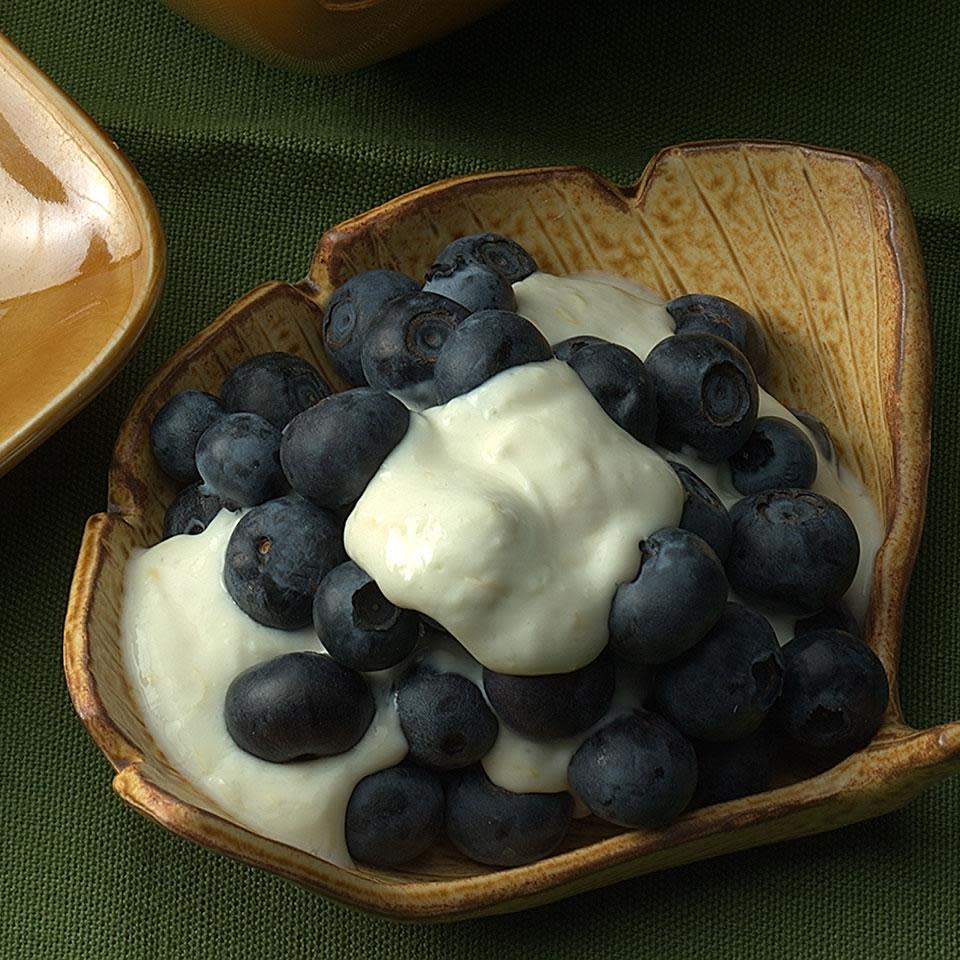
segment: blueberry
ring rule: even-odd
[[[410,415],[404,404],[384,391],[367,388],[357,388],[332,396],[295,417],[284,432],[280,450],[280,458],[286,477],[294,490],[324,506],[334,508],[345,506],[356,500],[389,454],[403,438],[409,425]]]
[[[396,691],[396,700],[401,727],[408,743],[410,759],[425,766],[441,770],[451,770],[468,766],[480,760],[492,747],[497,738],[499,728],[497,720],[477,686],[465,677],[455,673],[440,673],[425,665],[420,665],[401,680]]]
[[[816,476],[818,463],[815,448],[801,429],[780,417],[760,417],[744,446],[729,458],[732,484],[743,496],[783,487],[810,488]]]
[[[790,408],[790,411],[811,434],[820,454],[828,461],[832,463],[835,459],[835,451],[833,441],[828,429],[819,419],[812,414],[802,410]]]
[[[236,367],[227,377],[221,389],[220,398],[228,412],[249,412],[258,414],[281,430],[295,415],[313,405],[330,394],[330,388],[316,367],[306,360],[290,353],[274,352],[255,356]]]
[[[473,313],[450,334],[437,360],[434,376],[438,399],[444,403],[477,387],[505,369],[531,362],[548,360],[552,358],[550,346],[534,325],[517,314],[505,311],[486,310]]]
[[[256,505],[282,493],[286,485],[279,457],[281,434],[279,430],[256,413],[234,413],[223,416],[209,427],[198,440],[196,451],[196,462],[206,492],[215,494],[223,501],[242,507]]]
[[[327,356],[338,373],[351,385],[361,386],[366,384],[361,361],[361,347],[368,329],[381,314],[387,302],[398,295],[418,292],[419,287],[415,280],[402,273],[386,270],[372,270],[355,275],[332,293],[327,303],[323,323],[323,341]]]
[[[438,838],[443,828],[444,798],[442,785],[435,774],[409,763],[403,763],[368,775],[358,783],[352,794],[346,811],[345,834],[349,853],[355,860],[382,867],[392,867],[407,863],[424,853]]]
[[[769,786],[772,778],[773,740],[766,724],[751,734],[735,741],[714,743],[699,741],[694,742],[698,768],[698,780],[691,806],[700,807],[724,802],[765,791]]]
[[[658,664],[678,656],[700,640],[717,621],[724,609],[728,589],[723,567],[714,552],[704,540],[695,534],[679,528],[663,528],[642,541],[640,567],[635,579],[619,586],[614,596],[608,622],[611,650],[626,660],[639,664]]]
[[[197,390],[185,390],[174,395],[158,411],[150,425],[150,443],[155,458],[162,471],[180,484],[194,483],[200,479],[195,460],[197,443],[207,428],[224,416],[225,411],[219,400],[211,395]]]
[[[746,356],[758,379],[765,375],[768,359],[768,352],[765,334],[754,317],[735,303],[720,297],[695,293],[681,296],[669,302],[666,307],[674,321],[676,333],[706,333],[718,336],[728,341]]]
[[[493,785],[481,767],[468,768],[447,786],[445,824],[448,840],[465,856],[488,865],[510,867],[532,862],[550,855],[559,845],[568,829],[572,812],[572,799],[568,793],[515,793]]]
[[[451,264],[434,269],[423,287],[424,291],[440,294],[462,305],[472,312],[489,309],[516,310],[516,299],[511,285],[502,275],[487,267],[458,260]]]
[[[566,361],[574,370],[609,417],[629,434],[642,443],[652,444],[656,429],[657,411],[655,390],[639,357],[627,348],[610,342],[583,343],[581,338],[574,338],[582,341],[568,349],[558,345],[570,356]]]
[[[758,389],[754,374],[745,356],[728,342],[712,335],[691,333],[672,336],[661,341],[648,354],[645,366],[656,387],[659,416],[657,430],[657,441],[672,451],[688,444],[704,461],[715,462],[725,460],[742,447],[752,432],[757,417]]]
[[[369,326],[361,349],[362,368],[366,381],[373,387],[389,390],[406,388],[431,380],[439,353],[452,331],[458,327],[470,313],[466,307],[436,293],[417,291],[399,295],[386,305],[379,318]]]
[[[732,589],[748,603],[769,610],[801,615],[814,613],[839,601],[851,584],[856,572],[859,558],[859,542],[854,525],[843,509],[832,501],[809,490],[785,489],[769,491],[742,499],[732,507],[733,541],[725,566]]]
[[[455,240],[442,250],[437,259],[426,275],[427,282],[431,280],[435,273],[443,269],[447,269],[459,260],[472,264],[482,265],[496,271],[510,283],[516,283],[538,270],[537,264],[527,251],[514,241],[494,232],[461,237]]]
[[[714,742],[739,739],[750,734],[761,725],[780,693],[783,684],[784,662],[775,632],[764,617],[740,604],[728,603],[718,622],[699,643],[680,657],[662,666],[655,677],[655,699],[664,716],[688,737]]]
[[[674,461],[667,461],[677,474],[684,488],[684,506],[678,526],[699,536],[711,546],[720,561],[724,562],[728,554],[732,538],[732,524],[728,511],[712,489],[695,473],[684,465]]]
[[[335,755],[349,750],[363,737],[375,714],[374,700],[362,676],[321,654],[312,652],[295,652],[282,655],[247,669],[232,681],[226,693],[224,715],[228,732],[239,748],[264,760],[277,763]]]
[[[196,483],[180,491],[167,510],[165,516],[163,534],[163,539],[182,534],[194,535],[202,532],[215,517],[224,505],[218,496],[204,492],[201,484]]]
[[[848,633],[862,640],[862,632],[859,622],[848,607],[843,602],[838,602],[814,614],[796,621],[794,628],[795,636],[822,629],[834,629]]]
[[[524,736],[537,740],[565,738],[586,730],[600,719],[606,711],[613,696],[615,681],[614,658],[605,650],[595,660],[583,667],[568,673],[533,676],[519,676],[497,673],[485,667],[483,671],[483,684],[488,700],[502,722]]]
[[[230,537],[224,558],[224,583],[233,600],[251,618],[264,625],[289,630],[299,629],[310,625],[313,595],[324,576],[345,559],[340,526],[331,513],[296,495],[291,495],[264,503],[250,510],[239,520]]]
[[[866,745],[878,728],[889,700],[889,689],[885,670],[872,650],[852,635],[834,629],[824,629],[806,633],[791,640],[783,649],[786,671],[783,693],[773,712],[773,718],[794,745],[809,754],[838,759]]]
[[[696,758],[692,744],[661,717],[651,711],[637,710],[630,714],[619,717],[595,732],[583,742],[570,761],[568,772],[570,787],[577,798],[595,815],[609,822],[632,828],[649,828],[661,826],[673,820],[688,806],[694,791],[697,778]]]
[[[419,618],[415,612],[398,608],[386,599],[375,582],[354,561],[348,561],[332,569],[321,581],[313,599],[313,622],[319,638],[329,655],[344,665],[360,671],[373,671],[388,668],[398,663],[412,651],[417,641]]]
[[[559,342],[553,345],[552,349],[555,358],[562,361],[569,363],[572,357],[583,348],[587,346],[607,343],[611,342],[598,337],[589,335],[578,335]]]

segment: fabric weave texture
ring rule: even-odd
[[[111,771],[72,712],[62,676],[60,630],[85,517],[104,508],[106,474],[114,438],[125,411],[153,369],[239,295],[266,279],[299,279],[323,230],[351,215],[437,178],[482,170],[562,163],[583,164],[620,183],[633,182],[657,148],[714,136],[789,139],[864,153],[885,161],[905,182],[927,265],[936,341],[935,433],[927,526],[906,617],[900,685],[908,722],[920,727],[960,717],[960,638],[955,618],[960,572],[960,510],[953,490],[960,454],[960,6],[949,0],[797,3],[780,0],[549,3],[521,0],[434,45],[341,78],[291,75],[244,57],[151,0],[2,0],[0,29],[113,135],[153,191],[168,240],[168,279],[154,325],[137,353],[104,393],[0,482],[0,716],[0,918],[1,958],[405,958],[727,958],[954,958],[960,955],[960,777],[933,787],[901,812],[837,831],[644,877],[523,914],[448,925],[412,926],[368,918],[176,838],[135,815],[109,792]]]

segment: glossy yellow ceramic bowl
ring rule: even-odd
[[[896,682],[902,613],[923,520],[929,455],[931,348],[924,280],[914,227],[899,183],[883,165],[860,157],[795,145],[730,141],[673,147],[655,157],[636,186],[620,188],[583,169],[549,168],[471,176],[428,186],[333,228],[322,238],[307,278],[298,284],[268,283],[244,296],[162,367],[134,405],[119,437],[109,479],[111,511],[90,518],[71,593],[65,636],[66,672],[74,704],[94,739],[117,769],[113,787],[133,807],[183,836],[369,911],[406,919],[447,919],[520,909],[649,871],[836,827],[895,809],[928,784],[960,769],[960,721],[917,732],[903,723]],[[729,297],[751,309],[771,335],[771,391],[784,402],[813,411],[827,423],[845,462],[865,482],[879,508],[887,534],[876,560],[866,635],[891,679],[892,698],[882,726],[872,744],[826,772],[795,771],[785,784],[763,794],[689,812],[661,830],[624,831],[590,819],[576,821],[559,853],[529,866],[497,871],[466,860],[442,844],[403,870],[343,869],[254,834],[234,823],[172,769],[151,739],[124,676],[118,635],[124,563],[132,548],[156,543],[174,488],[156,468],[148,446],[148,425],[155,412],[176,391],[191,387],[217,391],[227,370],[248,356],[275,348],[300,353],[330,373],[319,336],[324,302],[333,289],[358,271],[383,266],[421,276],[437,250],[455,236],[486,230],[513,236],[551,273],[600,270],[627,276],[668,296],[701,289]]]
[[[340,73],[378,62],[440,37],[505,4],[509,0],[255,0],[165,0],[169,6],[241,49],[271,64],[305,72]]]
[[[106,134],[0,34],[0,473],[4,472],[90,401],[128,358],[148,326],[162,283],[164,260],[163,237],[151,197],[139,177]]]

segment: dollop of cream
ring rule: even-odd
[[[618,585],[635,577],[640,561],[639,542],[657,529],[677,524],[682,510],[683,490],[673,470],[657,453],[635,440],[608,418],[574,371],[563,362],[552,360],[508,369],[466,395],[420,413],[412,412],[409,431],[369,484],[347,520],[344,539],[347,554],[371,576],[394,605],[426,613],[454,635],[477,660],[494,671],[516,674],[565,673],[591,662],[606,646],[609,609]]]

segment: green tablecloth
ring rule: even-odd
[[[580,162],[622,183],[634,180],[656,148],[690,139],[735,136],[785,138],[859,151],[885,160],[907,185],[927,263],[937,337],[936,422],[929,519],[906,622],[901,687],[908,720],[919,726],[960,717],[960,645],[956,625],[960,516],[951,479],[960,465],[960,5],[941,2],[693,2],[641,4],[620,0],[540,3],[524,0],[432,47],[340,79],[286,75],[237,54],[150,0],[1,0],[0,28],[111,132],[153,190],[169,241],[169,277],[154,327],[131,363],[94,403],[0,482],[0,597],[0,957],[333,957],[769,958],[960,957],[960,777],[932,789],[900,813],[833,833],[654,875],[525,914],[436,928],[404,926],[367,918],[179,840],[141,819],[110,794],[110,770],[73,715],[60,672],[61,624],[84,518],[104,507],[106,470],[114,436],[129,403],[155,366],[238,295],[264,279],[303,276],[315,241],[330,224],[413,187],[453,173],[537,164]]]

